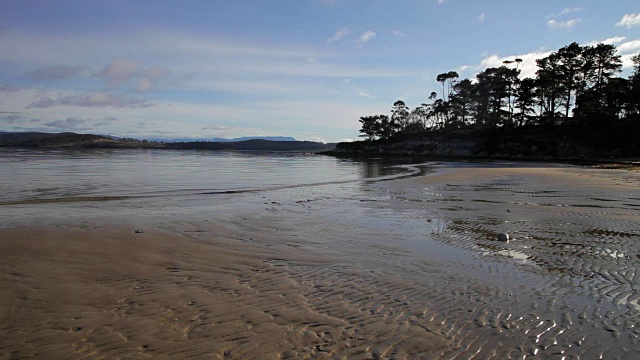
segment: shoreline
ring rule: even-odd
[[[537,353],[551,356],[562,353],[588,358],[599,353],[612,356],[638,354],[640,304],[634,292],[637,247],[638,199],[627,194],[638,190],[638,172],[544,164],[466,164],[456,167],[435,167],[435,173],[387,181],[316,185],[307,188],[279,189],[244,196],[222,213],[211,210],[212,199],[181,199],[187,203],[172,206],[190,208],[204,204],[201,210],[180,211],[156,219],[149,208],[129,218],[106,218],[99,224],[79,213],[69,218],[0,229],[0,280],[5,291],[0,297],[0,322],[6,335],[0,344],[1,351],[32,357],[46,352],[74,358],[86,355],[192,357],[209,355],[213,358],[449,358],[457,356],[516,357]],[[515,239],[508,244],[494,241],[497,232],[509,232]],[[47,208],[55,204],[33,204],[34,208]],[[122,209],[117,201],[109,205]]]

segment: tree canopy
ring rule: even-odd
[[[388,139],[399,133],[413,133],[471,128],[498,128],[503,127],[580,125],[586,128],[606,127],[617,122],[635,122],[640,124],[640,54],[633,56],[634,70],[628,79],[618,77],[623,65],[615,45],[601,44],[582,46],[574,42],[536,61],[538,69],[534,78],[521,78],[521,59],[506,60],[501,67],[488,68],[478,73],[474,79],[459,79],[459,73],[451,71],[437,75],[436,80],[442,87],[439,94],[435,91],[431,92],[426,101],[412,110],[401,100],[394,102],[390,115],[365,116],[360,118],[362,136],[369,140]]]

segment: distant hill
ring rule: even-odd
[[[205,138],[172,138],[164,139],[158,138],[148,139],[151,141],[170,143],[174,143],[178,142],[182,143],[191,142],[236,142],[260,139],[258,140],[281,141],[297,141],[294,137],[276,136],[256,136],[254,137],[242,137],[229,139],[227,138],[211,138],[213,139]]]
[[[263,139],[240,140],[232,141],[227,140],[223,142],[217,141],[162,142],[121,138],[104,135],[70,133],[12,132],[0,132],[0,147],[52,148],[129,148],[203,150],[227,150],[262,151],[319,152],[335,149],[335,144],[328,144],[306,141],[287,140],[294,138],[276,137],[287,139],[278,141]]]
[[[278,136],[257,136],[253,137],[242,137],[230,139],[220,138],[215,138],[208,141],[215,142],[237,142],[251,140],[258,140],[281,141],[297,141],[296,139],[292,137]]]
[[[0,147],[57,147],[69,145],[72,146],[84,147],[83,145],[95,144],[103,142],[108,143],[116,143],[121,141],[107,136],[88,134],[79,134],[70,132],[60,133],[28,132],[0,132]]]

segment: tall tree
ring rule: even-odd
[[[534,112],[534,108],[537,102],[536,93],[536,80],[529,78],[525,78],[520,81],[516,93],[516,97],[514,105],[518,112],[515,116],[518,126],[523,126],[529,122],[529,115]]]
[[[401,100],[397,100],[393,105],[391,112],[392,113],[391,118],[395,123],[399,126],[400,130],[404,130],[409,124],[409,117],[410,113],[409,109],[405,103]]]
[[[472,122],[473,115],[472,114],[473,102],[475,99],[475,86],[469,79],[465,79],[456,83],[453,87],[453,91],[450,97],[450,105],[452,116],[456,124],[455,127],[462,127],[467,125]]]
[[[560,58],[557,53],[553,53],[544,58],[535,60],[539,68],[536,73],[537,77],[538,91],[538,96],[543,109],[543,115],[548,123],[553,124],[555,121],[556,113],[565,93],[561,67],[561,63]]]
[[[453,87],[454,82],[459,76],[458,72],[452,71],[448,71],[450,72],[440,74],[436,76],[436,81],[442,83],[442,97],[443,101],[448,101]]]
[[[588,46],[583,49],[585,89],[576,99],[576,113],[581,117],[586,119],[592,123],[603,119],[602,114],[606,105],[605,93],[607,84],[610,78],[621,71],[622,63],[621,59],[614,45],[600,43],[595,46]]]
[[[565,109],[565,118],[569,117],[570,108],[572,109],[577,91],[583,88],[583,83],[585,79],[583,71],[585,62],[583,55],[584,50],[578,43],[574,42],[573,43],[560,49],[555,53],[558,59],[559,65],[558,71],[562,89],[564,93],[562,101],[562,105]]]
[[[634,65],[634,72],[629,78],[630,87],[628,113],[628,117],[634,118],[640,121],[640,54],[637,54],[631,58]]]
[[[511,121],[511,114],[502,108],[508,106],[507,101],[511,95],[509,90],[517,76],[518,70],[510,69],[505,66],[497,68],[489,68],[477,75],[476,93],[477,97],[476,108],[475,110],[477,117],[476,121],[489,127],[495,127],[501,125],[505,125],[504,117]]]

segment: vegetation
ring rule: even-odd
[[[401,100],[394,102],[390,115],[363,116],[359,120],[362,125],[359,135],[368,141],[404,138],[417,134],[422,135],[449,133],[460,130],[480,130],[503,129],[564,127],[572,131],[573,136],[580,138],[584,133],[625,131],[631,129],[637,133],[640,128],[640,55],[633,56],[634,70],[629,78],[618,77],[623,64],[615,46],[607,44],[581,46],[577,43],[573,43],[537,61],[536,78],[520,78],[522,59],[507,61],[500,67],[487,69],[477,74],[475,79],[459,79],[459,74],[453,71],[438,75],[436,79],[442,86],[439,92],[432,92],[427,101],[412,110]]]
[[[259,139],[231,142],[200,141],[196,142],[161,142],[124,138],[116,139],[106,136],[88,134],[66,133],[48,133],[32,132],[0,133],[0,147],[54,148],[134,148],[157,149],[196,150],[234,150],[265,151],[316,152],[334,149],[335,144],[328,144],[306,141],[276,141]]]

